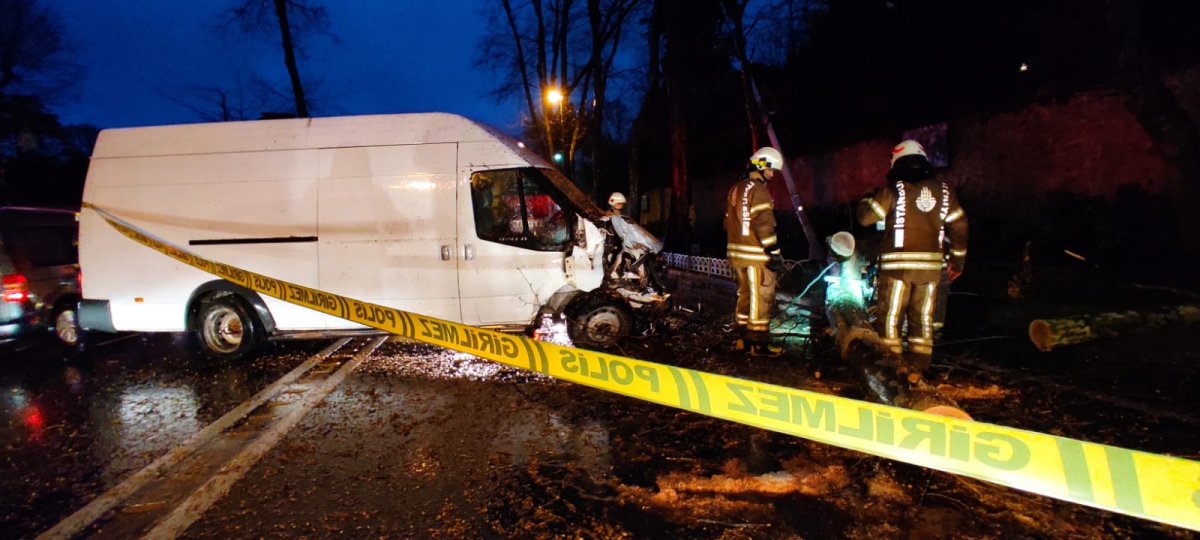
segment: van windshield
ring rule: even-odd
[[[540,170],[535,168],[518,168],[481,171],[473,173],[471,179],[472,203],[477,237],[481,239],[539,251],[565,251],[570,243],[577,210]]]

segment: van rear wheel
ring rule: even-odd
[[[210,359],[228,361],[238,360],[248,357],[257,350],[263,339],[263,328],[246,303],[236,295],[228,294],[221,296],[210,296],[200,302],[195,313],[194,324],[195,337],[201,353]]]
[[[85,343],[86,333],[79,327],[77,310],[75,303],[63,303],[52,312],[54,333],[60,346],[69,351],[77,351],[82,349]]]

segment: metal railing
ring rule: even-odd
[[[733,274],[727,259],[710,257],[696,256],[675,253],[663,252],[661,255],[669,267],[710,275],[734,279]],[[784,265],[789,272],[800,266],[812,261],[785,260]]]
[[[733,274],[727,260],[710,257],[692,256],[683,254],[663,252],[662,255],[669,267],[733,279]]]

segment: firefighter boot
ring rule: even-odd
[[[764,344],[751,344],[749,351],[750,356],[755,357],[760,357],[775,358],[780,357],[782,353],[782,348],[775,346],[771,346]]]
[[[749,340],[748,338],[747,343],[749,346],[749,355],[753,357],[758,357],[775,358],[781,356],[782,352],[782,347],[768,344],[768,340],[764,339],[757,339]]]

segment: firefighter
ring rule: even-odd
[[[863,199],[857,208],[859,222],[866,227],[882,220],[885,224],[884,235],[878,250],[878,286],[876,294],[876,310],[881,338],[886,346],[919,373],[927,368],[931,360],[933,344],[933,315],[944,262],[948,262],[947,274],[951,282],[961,275],[967,254],[968,220],[953,191],[946,183],[936,181],[924,148],[916,141],[906,139],[893,148],[887,186],[878,189],[873,196]],[[904,356],[900,322],[905,320],[907,324],[908,353]],[[949,240],[948,258],[943,246]]]
[[[621,215],[626,202],[625,196],[619,192],[613,192],[608,199],[608,204],[610,208],[608,215],[612,216],[615,215]]]
[[[727,238],[727,257],[738,284],[735,325],[744,334],[741,343],[747,345],[751,356],[779,356],[781,350],[768,344],[768,326],[774,299],[777,274],[783,270],[783,262],[777,242],[772,198],[766,184],[782,166],[782,156],[776,148],[764,147],[753,154],[746,172],[729,191],[724,222]]]

